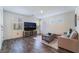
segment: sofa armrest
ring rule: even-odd
[[[58,40],[58,47],[59,47],[69,50],[73,52],[79,52],[79,48],[78,50],[79,47],[78,44],[79,46],[79,41],[76,39],[70,39],[62,37],[59,37]]]

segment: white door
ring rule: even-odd
[[[3,39],[3,9],[4,8],[0,7],[0,50],[2,45]]]

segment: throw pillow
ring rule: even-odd
[[[73,31],[70,36],[69,38],[72,39],[78,39],[78,35],[77,31]]]

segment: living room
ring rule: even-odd
[[[58,50],[59,52],[58,47],[58,40],[54,41],[56,40],[50,40],[56,43],[54,44],[53,42],[52,47],[51,49],[51,45],[50,43],[46,43],[41,41],[39,41],[43,39],[43,36],[49,36],[47,35],[57,34],[58,36],[65,35],[66,35],[69,30],[71,29],[75,29],[76,27],[77,25],[78,27],[78,20],[77,22],[78,16],[77,18],[79,10],[78,7],[74,6],[29,6],[31,7],[27,6],[23,7],[24,6],[2,6],[4,7],[0,7],[1,8],[0,10],[1,14],[0,12],[1,16],[0,17],[4,17],[2,18],[1,18],[3,23],[2,23],[1,27],[2,29],[2,33],[4,33],[0,35],[2,35],[2,40],[0,42],[1,42],[0,46],[1,50],[0,52],[4,53],[8,52],[6,53],[21,53],[19,52],[24,53],[52,53],[54,52],[59,53]],[[71,51],[70,49],[69,51],[65,51],[67,52]],[[60,49],[61,50],[65,52],[64,50]],[[30,28],[28,31],[29,26]],[[32,41],[35,40],[37,41]],[[32,29],[31,27],[32,25]],[[73,50],[72,52],[74,52]]]

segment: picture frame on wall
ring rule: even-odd
[[[14,23],[13,25],[13,29],[16,30],[22,30],[22,23]]]

